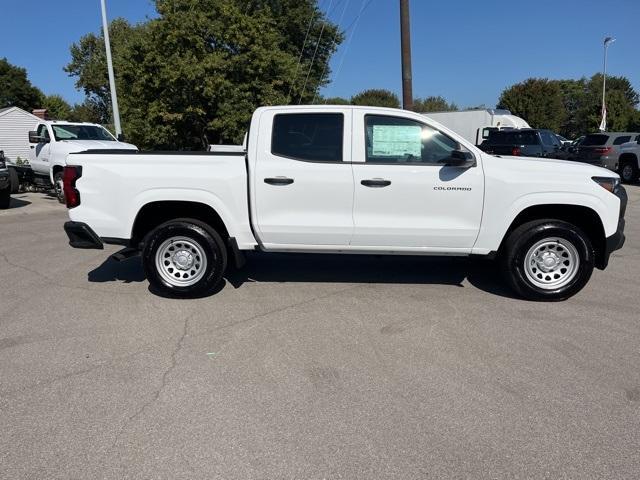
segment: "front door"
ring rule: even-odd
[[[252,149],[256,157],[248,159],[254,166],[253,182],[255,218],[260,239],[265,248],[283,248],[304,245],[333,246],[347,246],[353,232],[353,222],[352,213],[354,188],[351,162],[351,112],[347,109],[335,108],[319,113],[315,111],[283,112],[279,113],[275,110],[265,110],[260,119],[257,149]]]
[[[37,135],[42,138],[47,140],[47,142],[42,141],[39,143],[30,145],[32,154],[30,161],[32,169],[36,174],[49,174],[50,166],[50,153],[51,145],[50,140],[51,140],[49,132],[45,124],[40,124],[37,128]]]
[[[465,148],[462,144],[421,121],[389,115],[366,115],[356,110],[354,114],[354,144],[353,165],[355,190],[354,201],[354,235],[351,242],[352,247],[377,247],[386,246],[417,251],[433,249],[439,251],[465,252],[471,249],[479,232],[484,198],[484,177],[479,157],[474,166],[464,168],[442,165],[454,153],[473,157],[470,148]]]

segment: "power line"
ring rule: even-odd
[[[345,33],[353,27],[351,34],[348,39],[339,64],[333,79],[334,84],[340,73],[350,46],[356,31],[360,19],[367,8],[374,0],[363,0],[361,6],[360,10],[358,14],[354,19],[345,29]]]
[[[327,23],[326,19],[322,25],[322,27],[319,35],[311,62],[299,99],[299,104],[300,104],[305,91],[308,80],[310,76],[311,72],[317,53],[321,39]],[[330,11],[333,4],[333,0],[330,0],[329,6],[327,11]]]
[[[287,97],[287,103],[289,103],[291,95],[292,90],[298,75],[299,68],[304,54],[304,50],[316,15],[316,10],[314,9],[311,14],[308,26],[303,43],[298,60],[294,76],[291,82]]]
[[[347,0],[338,21],[338,26],[341,24],[348,6],[351,0]],[[331,47],[331,51],[336,46],[337,38],[340,33],[340,29],[336,28]],[[324,62],[324,67],[321,75],[319,79],[321,82],[324,77],[329,63],[328,59]],[[319,92],[319,85],[315,93],[312,102],[314,104]]]

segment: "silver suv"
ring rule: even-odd
[[[604,167],[616,172],[619,170],[619,159],[621,151],[620,148],[622,144],[632,141],[636,141],[640,139],[640,133],[636,132],[600,132],[586,135],[584,139],[578,147],[574,158],[575,160],[593,164],[599,166]]]
[[[5,209],[9,208],[10,200],[10,196],[11,190],[9,172],[7,168],[5,159],[4,152],[0,150],[0,209]]]

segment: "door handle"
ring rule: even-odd
[[[389,186],[392,182],[388,180],[377,178],[372,179],[362,180],[361,183],[364,186],[372,188],[381,188]]]
[[[273,178],[266,178],[265,177],[264,182],[271,185],[289,185],[293,183],[294,183],[294,179],[285,177],[275,177]]]

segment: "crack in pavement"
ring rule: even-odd
[[[163,372],[159,386],[155,391],[150,399],[143,404],[131,415],[127,419],[116,435],[112,444],[109,450],[113,449],[117,443],[120,437],[131,423],[140,416],[159,399],[163,391],[166,387],[168,378],[177,365],[177,357],[180,351],[183,347],[183,343],[188,333],[188,323],[194,315],[193,314],[185,318],[182,334],[177,341],[171,354],[169,367]]]

